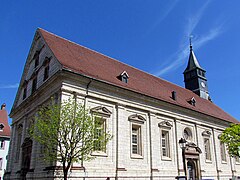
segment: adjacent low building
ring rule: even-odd
[[[2,104],[1,106],[0,113],[0,180],[3,179],[4,172],[6,171],[8,153],[10,141],[10,133],[11,135],[10,127],[8,123],[8,116],[7,112],[5,108],[6,108],[6,104]]]
[[[26,63],[14,104],[10,115],[12,119],[12,139],[9,154],[9,159],[5,179],[50,179],[59,178],[59,164],[43,162],[41,145],[33,141],[28,134],[28,129],[34,122],[34,117],[39,106],[47,102],[52,97],[58,102],[73,95],[93,113],[102,118],[101,122],[103,129],[110,132],[113,137],[106,147],[97,149],[91,154],[97,158],[89,162],[81,162],[72,165],[69,176],[75,179],[117,179],[138,180],[152,179],[171,180],[186,173],[189,179],[216,179],[227,180],[240,175],[240,163],[239,159],[229,157],[225,145],[220,142],[219,137],[224,129],[231,123],[238,123],[240,122],[225,112],[211,101],[208,91],[206,72],[200,65],[191,46],[188,65],[184,72],[184,79],[186,88],[183,88],[92,50],[41,29],[37,29]],[[187,141],[184,154],[178,142],[181,138]]]

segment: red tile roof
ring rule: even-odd
[[[9,124],[8,123],[8,116],[7,111],[3,108],[4,109],[0,109],[0,124],[3,124],[4,126],[3,130],[0,130],[0,137],[10,137],[11,133]]]
[[[74,72],[88,76],[117,86],[137,92],[160,100],[199,112],[208,115],[230,122],[239,123],[237,120],[225,112],[220,108],[213,103],[207,100],[201,98],[197,95],[191,91],[176,85],[154,76],[116,60],[82,46],[65,39],[41,29],[38,30],[43,37],[45,41],[63,67]],[[117,78],[124,70],[128,73],[129,77],[128,83],[124,83]],[[195,106],[189,104],[187,100],[192,98],[193,96],[197,102]],[[177,95],[177,99],[175,102],[171,97],[171,92],[176,91]]]

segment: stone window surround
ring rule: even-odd
[[[218,136],[220,147],[221,162],[223,163],[227,163],[227,157],[226,153],[227,151],[226,150],[225,143],[221,142],[220,138],[221,134],[218,135]]]
[[[212,159],[211,146],[211,137],[212,133],[208,130],[206,130],[202,132],[204,146],[205,156],[205,162],[208,163],[212,163]]]
[[[95,107],[90,109],[91,114],[95,117],[98,117],[103,119],[104,121],[105,132],[106,132],[108,124],[107,122],[111,116],[112,112],[105,107],[103,106],[97,106]],[[107,157],[108,155],[107,147],[105,147],[105,151],[96,151],[92,152],[91,156],[100,156]]]
[[[172,160],[171,157],[171,148],[170,143],[171,145],[170,140],[170,133],[173,126],[171,122],[166,120],[163,121],[158,124],[158,126],[160,129],[160,142],[161,154],[161,158],[162,160],[166,160],[170,161]],[[166,146],[166,147],[163,147],[163,140],[165,140]],[[163,154],[163,149],[164,149],[166,148],[166,155]],[[166,136],[167,137],[163,139],[163,132]]]
[[[143,136],[142,129],[144,124],[146,120],[142,115],[137,114],[133,114],[128,117],[128,119],[130,123],[130,157],[133,159],[141,159],[145,158],[143,156],[144,151],[143,150],[144,145],[143,142]],[[133,144],[132,140],[133,132],[133,128],[138,129],[138,141],[137,145],[138,153],[136,154],[133,153]]]

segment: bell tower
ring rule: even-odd
[[[198,61],[193,51],[192,45],[191,42],[191,38],[190,41],[190,53],[187,67],[184,72],[184,76],[185,88],[190,90],[194,92],[194,93],[198,95],[202,98],[209,100],[210,99],[208,91],[207,79],[205,75],[206,71],[200,66]]]

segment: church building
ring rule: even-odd
[[[96,149],[91,155],[97,158],[87,162],[74,163],[69,173],[69,179],[102,180],[110,179],[127,180],[172,180],[177,177],[186,175],[188,180],[212,179],[217,180],[226,180],[233,179],[240,175],[240,158],[229,157],[224,144],[220,142],[219,137],[224,129],[232,123],[240,123],[212,102],[208,90],[206,72],[200,65],[190,44],[189,60],[184,75],[185,88],[176,85],[102,54],[65,39],[42,29],[37,29],[26,62],[12,110],[10,114],[12,121],[12,133],[7,168],[4,179],[61,179],[61,163],[47,163],[43,161],[42,146],[29,137],[28,130],[34,123],[34,117],[39,107],[53,98],[57,103],[74,95],[78,101],[85,105],[94,114],[101,117],[101,125],[105,131],[109,132],[113,137],[105,147]]]

